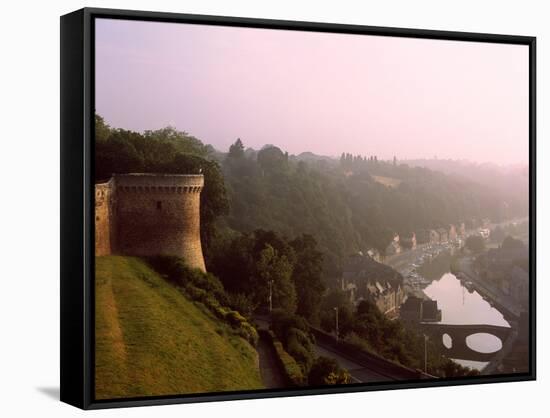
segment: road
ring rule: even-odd
[[[314,348],[315,352],[318,356],[323,356],[334,359],[338,363],[340,367],[347,369],[352,377],[353,383],[362,383],[388,381],[396,379],[382,373],[373,370],[364,364],[360,364],[356,361],[326,345],[322,344],[317,341]],[[277,387],[280,383],[279,377],[275,376],[278,372],[276,366],[273,362],[272,353],[266,347],[261,345],[261,339],[258,351],[260,358],[260,368],[263,382],[266,387]],[[269,329],[269,323],[265,316],[257,315],[254,319],[260,329]],[[262,371],[263,367],[267,370]]]
[[[407,250],[395,255],[387,257],[386,258],[383,263],[399,271],[400,272],[409,267],[413,264],[418,257],[423,254],[428,245],[429,244],[422,244],[417,246],[414,250]]]
[[[363,383],[387,381],[396,380],[390,377],[374,371],[337,352],[332,350],[328,347],[322,346],[316,343],[315,349],[316,355],[332,358],[337,361],[340,367],[347,369],[351,376],[354,383]]]

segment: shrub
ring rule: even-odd
[[[227,297],[222,284],[218,278],[210,273],[206,273],[199,270],[189,268],[181,258],[174,256],[156,256],[147,258],[150,265],[157,271],[164,275],[170,281],[180,286],[186,287],[191,284],[212,294],[223,304],[227,304]]]
[[[256,348],[259,338],[259,337],[258,333],[254,327],[247,322],[243,322],[237,331],[239,335],[240,336],[245,339],[252,345]]]
[[[223,286],[217,277],[209,273],[205,273],[197,269],[189,269],[180,258],[169,256],[158,256],[148,258],[149,263],[169,281],[181,287],[187,296],[196,303],[207,309],[211,312],[220,320],[228,324],[233,328],[233,332],[249,342],[252,346],[256,346],[259,338],[256,330],[238,310],[227,307],[226,305],[243,307],[251,313],[250,303],[245,296],[241,295],[229,296],[225,293]]]
[[[334,359],[321,356],[316,359],[308,375],[308,384],[314,386],[333,384],[344,384],[351,383],[351,376],[347,370],[340,368],[338,364]]]
[[[207,295],[206,291],[195,286],[191,284],[187,284],[184,289],[188,296],[193,300],[202,302],[202,301],[207,299]]]
[[[247,322],[246,320],[240,313],[236,311],[231,310],[227,312],[226,312],[224,320],[229,323],[232,327],[236,328],[240,326],[242,323]]]
[[[228,305],[233,309],[239,312],[245,316],[249,318],[252,314],[254,307],[253,303],[251,299],[245,295],[241,293],[228,293],[227,295]]]
[[[309,331],[309,326],[306,320],[302,317],[277,309],[273,311],[271,327],[275,335],[282,343],[287,352],[298,362],[304,374],[307,374],[314,360],[314,337]]]
[[[296,328],[291,328],[287,333],[287,342],[286,347],[288,352],[300,365],[304,374],[308,373],[314,361],[314,354],[312,342],[307,334]]]
[[[304,375],[300,366],[296,361],[290,354],[286,352],[281,342],[277,340],[277,339],[274,333],[270,331],[269,336],[274,348],[278,359],[287,380],[291,385],[298,386],[305,384],[305,380]]]
[[[309,327],[307,321],[302,317],[297,315],[291,314],[283,310],[279,309],[274,309],[272,313],[272,318],[271,327],[276,336],[281,340],[286,342],[286,335],[288,330],[293,328],[307,332],[309,331]]]

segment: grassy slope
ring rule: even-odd
[[[138,258],[108,256],[96,258],[96,399],[193,393],[232,390],[258,389],[262,387],[258,367],[257,352],[246,341],[232,334],[230,329],[183,296],[176,288],[169,284]]]

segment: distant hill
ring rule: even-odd
[[[229,327],[220,322],[206,310],[201,309],[139,259],[129,257],[109,256],[96,258],[96,398],[100,399],[255,389],[262,388],[258,366],[257,352],[248,342],[232,333]]]
[[[501,166],[489,163],[475,163],[470,161],[446,159],[434,159],[427,159],[402,160],[401,163],[407,164],[412,167],[421,167],[475,182],[488,187],[501,193],[509,200],[519,200],[525,203],[524,211],[526,211],[528,205],[529,175],[529,167],[526,165],[517,165]]]
[[[319,155],[312,152],[303,152],[297,155],[293,155],[289,158],[292,160],[309,162],[324,161],[335,164],[339,163],[337,162],[339,161],[335,158],[327,156]]]

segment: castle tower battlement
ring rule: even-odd
[[[205,272],[205,267],[200,237],[200,194],[204,185],[204,175],[163,174],[136,174],[115,174],[108,183],[96,185],[96,255],[114,254],[144,256],[161,255],[173,255],[182,257],[191,268],[198,268]],[[105,236],[109,230],[109,249]]]

